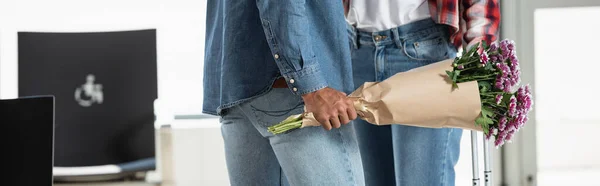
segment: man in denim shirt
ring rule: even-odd
[[[353,90],[352,71],[344,12],[341,1],[273,0],[208,0],[204,84],[204,113],[220,116],[231,185],[364,185],[364,179],[359,151],[353,128],[349,126],[340,126],[356,118],[356,113],[351,102],[344,96]],[[273,135],[267,132],[267,127],[284,120],[287,116],[304,112],[304,106],[306,111],[313,112],[324,128],[313,127],[292,131],[285,134]]]

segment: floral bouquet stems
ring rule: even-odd
[[[367,82],[348,96],[354,100],[359,118],[375,125],[399,124],[413,126],[432,128],[461,128],[471,130],[482,131],[488,139],[494,136],[496,147],[503,145],[506,141],[510,141],[515,133],[527,122],[528,114],[532,107],[532,95],[528,85],[517,87],[520,82],[520,72],[519,61],[516,54],[514,42],[509,40],[502,40],[499,44],[495,43],[488,46],[484,43],[465,51],[462,56],[414,69],[410,71],[399,73],[381,82]],[[310,112],[291,116],[279,123],[268,128],[268,131],[274,134],[280,134],[303,127],[320,125],[314,118]]]
[[[292,115],[287,118],[281,122],[273,126],[269,127],[268,126],[268,131],[274,134],[280,134],[288,131],[294,129],[301,128],[303,123],[303,117],[302,113],[297,115]]]

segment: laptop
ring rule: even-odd
[[[38,186],[49,186],[53,185],[53,143],[54,121],[54,100],[52,96],[41,96],[6,100],[0,100],[0,123],[3,132],[0,136],[0,140],[2,145],[2,168],[8,174],[2,174],[0,179],[1,185]]]
[[[156,30],[151,29],[105,32],[52,33],[48,32],[18,32],[18,88],[19,96],[43,95],[54,95],[56,103],[55,152],[54,167],[78,167],[101,166],[119,164],[155,157],[154,132],[154,102],[157,98]]]

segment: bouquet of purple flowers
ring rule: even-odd
[[[397,74],[381,82],[367,82],[349,95],[354,102],[359,118],[375,125],[382,125],[397,124],[431,128],[460,128],[484,132],[487,139],[495,136],[495,146],[498,147],[511,140],[514,135],[526,123],[533,104],[531,91],[528,85],[518,87],[521,73],[514,42],[510,40],[502,40],[499,44],[495,43],[488,46],[485,42],[464,52],[460,57],[439,62]],[[294,115],[275,125],[268,128],[269,132],[279,134],[303,127],[320,125],[310,112]]]
[[[520,71],[519,60],[516,53],[514,40],[503,40],[498,44],[494,43],[487,47],[484,42],[482,46],[477,53],[475,47],[461,58],[457,58],[453,64],[454,68],[453,71],[447,71],[447,75],[451,77],[454,87],[459,83],[473,81],[477,81],[479,86],[480,98],[482,103],[481,114],[475,121],[478,125],[482,127],[487,139],[494,135],[495,139],[495,146],[502,146],[505,142],[511,140],[515,133],[521,129],[528,119],[528,114],[531,110],[533,104],[531,91],[528,84],[515,89],[520,82]]]

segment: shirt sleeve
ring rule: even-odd
[[[309,34],[309,29],[320,29],[318,25],[309,23],[308,16],[319,16],[317,15],[308,15],[311,11],[306,11],[305,0],[256,0],[263,28],[274,59],[278,66],[282,76],[286,79],[288,86],[296,95],[300,95],[312,92],[328,86],[328,84],[324,76],[318,61],[315,57]],[[343,19],[343,15],[338,18]]]
[[[462,4],[463,10],[461,13],[465,22],[466,29],[462,32],[464,40],[469,48],[478,43],[484,41],[489,44],[496,41],[498,35],[500,20],[500,9],[499,5],[498,0],[462,0]]]

